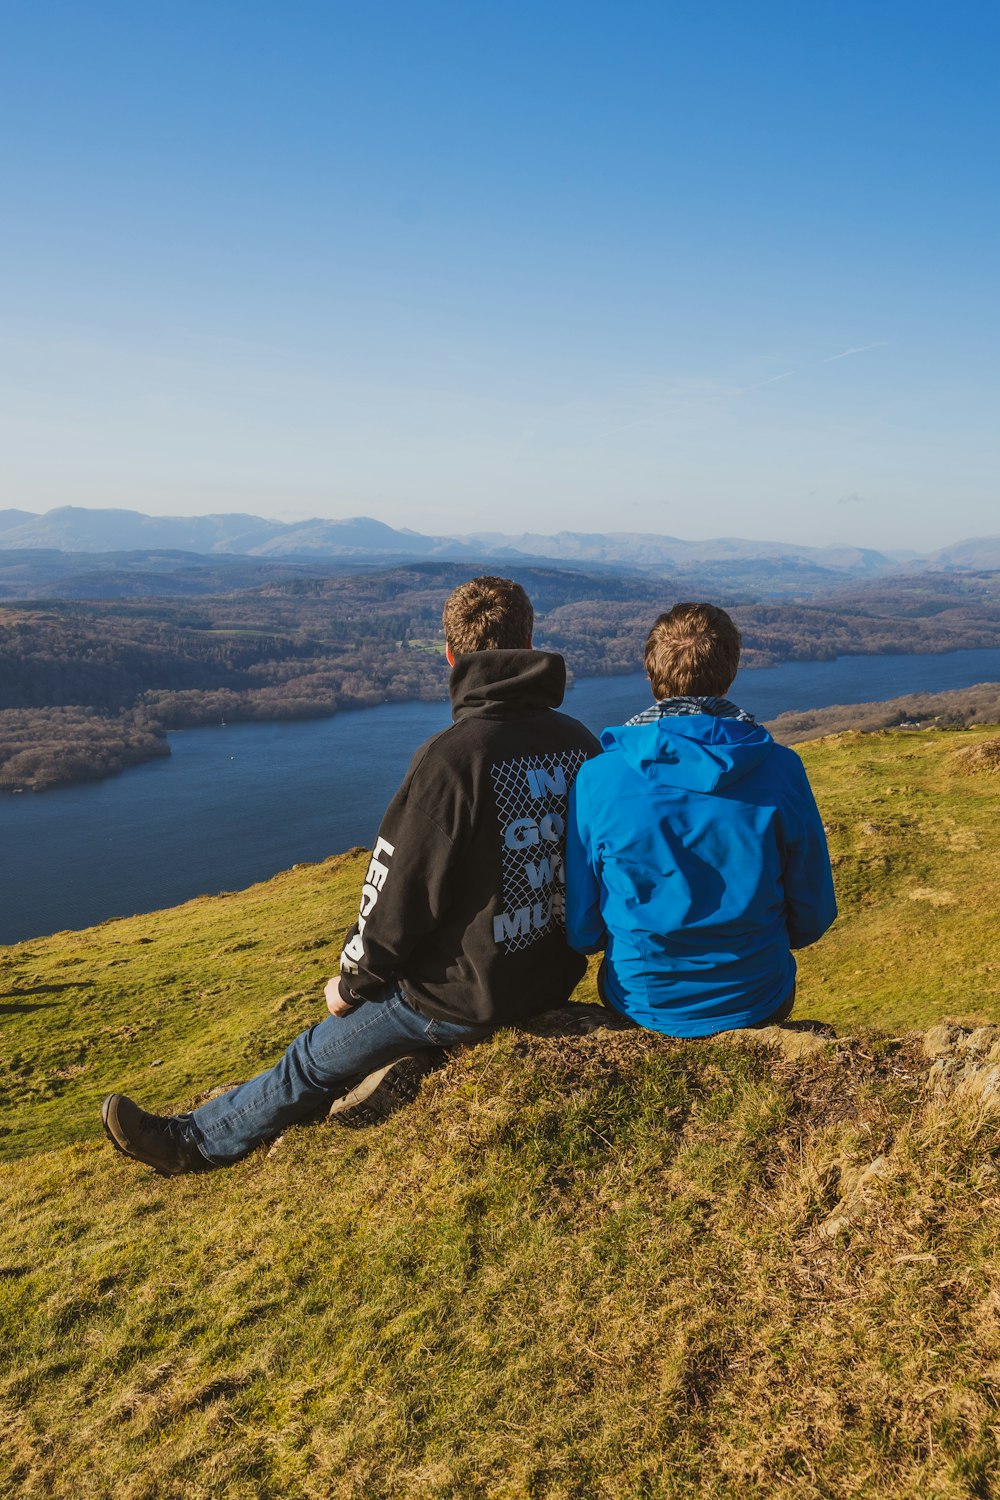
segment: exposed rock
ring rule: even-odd
[[[967,1065],[963,1075],[955,1086],[954,1095],[955,1099],[974,1099],[979,1103],[992,1109],[1000,1108],[1000,1064],[984,1065]]]
[[[928,1082],[932,1096],[939,1097],[950,1095],[961,1080],[966,1076],[968,1064],[957,1057],[942,1056],[935,1060],[928,1073]]]
[[[971,1099],[990,1108],[1000,1108],[1000,1026],[986,1025],[971,1029],[943,1022],[928,1030],[923,1037],[924,1053],[934,1060],[928,1072],[928,1086],[932,1097],[939,1100],[944,1098]]]
[[[834,1239],[842,1231],[850,1229],[868,1205],[872,1192],[876,1185],[888,1175],[889,1169],[888,1159],[883,1155],[866,1164],[845,1164],[840,1171],[841,1198],[826,1219],[818,1227],[817,1232],[822,1238]]]
[[[942,1022],[930,1028],[924,1035],[923,1044],[925,1055],[931,1058],[954,1054],[960,1039],[968,1034],[961,1027]]]
[[[887,1158],[883,1155],[866,1164],[847,1164],[842,1167],[840,1173],[841,1203],[838,1207],[842,1209],[845,1202],[886,1175],[888,1168]]]
[[[981,1055],[987,1055],[997,1042],[1000,1035],[1000,1028],[994,1025],[985,1025],[975,1029],[970,1033],[966,1035],[959,1045],[959,1050],[966,1053]]]
[[[786,1058],[793,1059],[824,1051],[833,1029],[824,1026],[817,1030],[807,1023],[792,1024],[785,1026],[773,1025],[760,1028],[742,1028],[721,1033],[715,1040],[745,1045],[764,1045],[774,1047],[781,1051]]]

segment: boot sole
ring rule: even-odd
[[[424,1077],[444,1064],[444,1052],[425,1051],[405,1055],[368,1075],[345,1095],[335,1100],[328,1111],[328,1120],[346,1128],[359,1128],[380,1124],[398,1110],[416,1101]]]

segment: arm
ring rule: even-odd
[[[829,855],[821,818],[804,768],[796,755],[797,772],[791,808],[784,822],[783,874],[786,918],[791,948],[796,949],[815,943],[838,916]]]
[[[341,991],[341,977],[339,973],[327,982],[324,991],[324,995],[328,1010],[332,1016],[339,1017],[344,1016],[352,1012],[356,1007],[355,1003],[346,997]]]
[[[409,776],[386,812],[365,874],[358,919],[348,935],[341,955],[340,998],[354,1005],[367,1000],[378,1000],[387,985],[397,976],[420,939],[440,923],[450,903],[455,864],[454,839],[416,798],[413,779]]]
[[[577,777],[571,789],[566,837],[566,880],[567,884],[566,931],[568,944],[578,952],[586,954],[602,950],[607,944],[607,935],[600,904],[601,884],[597,854],[584,782],[586,766]]]

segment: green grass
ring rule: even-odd
[[[890,1030],[927,1026],[945,1013],[965,1020],[1000,1020],[1000,964],[995,935],[996,892],[1000,886],[1000,853],[996,833],[1000,778],[991,774],[969,775],[960,771],[959,752],[997,737],[996,726],[912,734],[902,731],[842,735],[800,747],[828,828],[841,916],[833,931],[800,959],[800,989],[805,1015],[821,1015],[844,1030],[864,1024]]]
[[[292,637],[296,632],[290,628],[279,628],[271,626],[266,628],[238,627],[189,627],[184,633],[200,638],[212,636],[258,639],[284,639]]]
[[[417,649],[437,655],[445,656],[447,648],[443,636],[428,638],[410,638],[408,644],[411,649]]]
[[[0,1157],[93,1136],[94,1109],[115,1083],[169,1100],[193,1095],[218,1083],[248,1076],[267,1064],[290,1037],[316,1019],[323,1006],[322,987],[336,967],[344,931],[355,915],[364,856],[358,852],[315,865],[301,866],[245,892],[196,900],[178,908],[0,949],[0,999],[9,1049],[0,1064]]]
[[[993,1115],[928,1100],[925,1063],[908,1031],[944,1016],[1000,1022],[993,923],[998,777],[959,775],[951,753],[997,733],[849,736],[805,746],[805,758],[830,831],[844,916],[801,967],[800,1014],[829,1020],[858,1040],[793,1063],[756,1051],[612,1031],[577,1037],[507,1033],[453,1058],[412,1107],[373,1132],[303,1127],[229,1172],[168,1183],[121,1160],[99,1137],[98,1100],[117,1086],[157,1109],[185,1103],[268,1064],[291,1034],[322,1014],[322,993],[358,895],[361,854],[297,869],[249,891],[0,951],[3,1221],[0,1242],[0,1494],[30,1497],[325,1497],[568,1500],[641,1496],[991,1496],[1000,1484],[997,1410],[1000,1405],[1000,1136]],[[853,1167],[882,1154],[889,1165],[849,1229],[830,1241],[819,1233]]]

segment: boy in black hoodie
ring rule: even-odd
[[[356,1106],[383,1083],[401,1058],[419,1060],[438,1048],[481,1040],[501,1025],[515,1023],[566,1001],[586,966],[565,941],[564,835],[569,787],[582,763],[600,749],[594,737],[577,721],[555,711],[566,689],[563,658],[531,649],[532,608],[523,588],[509,580],[483,576],[457,588],[445,604],[444,622],[454,723],[420,747],[383,819],[363,884],[358,920],[346,938],[339,973],[325,986],[329,1017],[298,1036],[275,1067],[185,1116],[150,1116],[124,1095],[111,1095],[102,1106],[103,1126],[115,1148],[167,1176],[232,1164],[291,1124],[328,1107],[335,1098]]]

